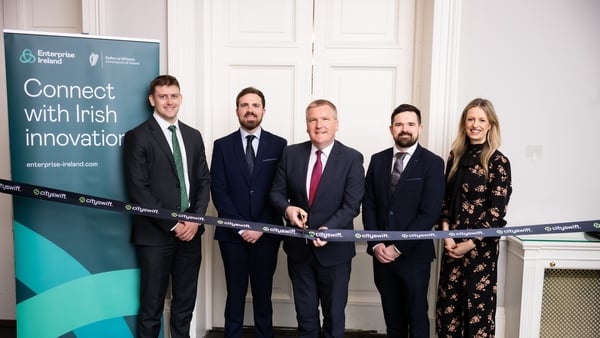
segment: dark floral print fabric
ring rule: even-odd
[[[499,243],[499,237],[488,237],[480,240],[473,238],[476,247],[459,259],[453,259],[444,252],[441,258],[441,267],[436,310],[436,327],[439,337],[478,337],[491,338],[495,337],[495,325],[497,270]],[[459,230],[502,227],[506,225],[505,217],[507,205],[512,191],[510,162],[501,152],[497,151],[490,158],[487,177],[483,168],[479,163],[483,145],[470,145],[463,157],[453,180],[447,182],[446,195],[442,212],[442,220],[447,220],[451,230]],[[451,168],[454,159],[452,152],[448,159],[447,168]],[[469,240],[465,238],[456,241]]]

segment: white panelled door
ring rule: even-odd
[[[265,129],[287,138],[289,144],[308,140],[303,110],[311,100],[319,98],[329,99],[337,105],[339,116],[338,140],[362,152],[365,157],[365,170],[372,154],[393,144],[388,131],[391,111],[399,104],[412,101],[415,7],[413,0],[211,0],[210,48],[210,90],[213,118],[212,133],[215,138],[223,136],[238,128],[235,112],[235,96],[243,87],[254,86],[262,90],[266,97],[266,113],[263,123]],[[373,282],[371,258],[365,252],[366,244],[357,242],[357,256],[354,260],[347,311],[346,328],[386,332],[379,296]],[[281,249],[275,278],[273,296],[275,326],[297,327],[290,282],[288,278],[285,253]],[[226,293],[223,269],[218,245],[213,243],[213,327],[222,327]],[[248,294],[245,325],[253,325],[251,299]],[[363,228],[358,217],[355,222],[357,229]]]

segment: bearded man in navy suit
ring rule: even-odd
[[[126,182],[130,201],[148,208],[162,208],[204,215],[208,206],[210,194],[210,177],[201,133],[178,120],[178,114],[182,100],[178,79],[169,75],[160,75],[150,83],[149,100],[154,109],[153,115],[143,123],[126,133],[124,140],[124,157]],[[201,238],[204,228],[202,224],[186,221],[177,221],[134,215],[132,239],[135,246],[141,272],[140,281],[140,306],[137,319],[137,337],[154,338],[159,336],[165,297],[170,279],[172,296],[170,312],[170,330],[172,338],[182,338],[189,337],[192,314],[195,306],[198,283],[198,275],[201,262]],[[175,157],[174,152],[178,147],[180,156]],[[178,166],[182,171],[179,176]]]
[[[238,130],[214,142],[213,153],[211,164],[211,189],[213,201],[220,217],[241,220],[279,225],[283,224],[281,215],[276,213],[268,201],[269,190],[280,158],[287,141],[261,128],[261,122],[266,111],[264,94],[256,88],[248,87],[239,92],[236,99],[236,112],[240,126]],[[218,241],[224,267],[227,290],[224,336],[228,338],[242,338],[245,301],[249,279],[251,284],[253,312],[256,338],[273,338],[272,321],[272,304],[271,300],[273,281],[281,237],[253,230],[240,230],[217,227],[214,238]]]
[[[363,222],[365,230],[398,231],[430,231],[439,218],[444,194],[444,164],[442,158],[417,144],[419,134],[422,129],[420,110],[410,104],[402,104],[392,112],[389,130],[395,142],[395,146],[374,154],[371,158],[366,178],[366,188],[363,203]],[[368,243],[367,252],[373,256],[373,267],[375,284],[380,293],[388,337],[405,337],[418,338],[429,337],[429,325],[427,295],[429,283],[431,262],[435,257],[433,239],[417,240],[374,241]]]
[[[288,225],[305,229],[353,229],[353,219],[358,215],[364,191],[364,179],[363,156],[357,151],[334,139],[338,128],[337,110],[334,104],[326,100],[317,100],[310,103],[306,109],[306,124],[310,141],[289,146],[285,149],[277,171],[270,195],[271,200],[277,212],[285,216]],[[303,337],[343,337],[345,328],[345,309],[347,302],[352,259],[355,255],[355,246],[353,242],[328,242],[319,238],[309,241],[299,238],[284,238],[284,249],[287,254],[288,271],[292,284],[298,324],[298,336]],[[322,333],[319,310],[321,304],[323,319]],[[312,177],[319,177],[318,183]]]

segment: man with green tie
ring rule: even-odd
[[[144,122],[126,133],[124,140],[124,156],[126,180],[130,201],[148,208],[162,208],[204,215],[209,201],[210,187],[210,175],[206,160],[204,144],[200,132],[178,120],[178,114],[182,99],[179,83],[175,77],[161,74],[150,83],[149,101],[154,109],[153,115]],[[172,294],[170,317],[171,338],[189,337],[190,324],[195,303],[201,257],[201,236],[204,231],[204,225],[192,222],[168,220],[137,215],[133,217],[132,240],[135,246],[141,272],[140,303],[137,320],[137,337],[159,337],[164,301],[170,279]]]

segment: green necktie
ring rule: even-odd
[[[180,197],[181,205],[180,210],[184,212],[187,208],[189,203],[185,181],[183,164],[182,157],[178,140],[176,132],[176,125],[172,125],[167,128],[171,131],[172,138],[173,155],[176,167],[178,177],[180,185]]]

